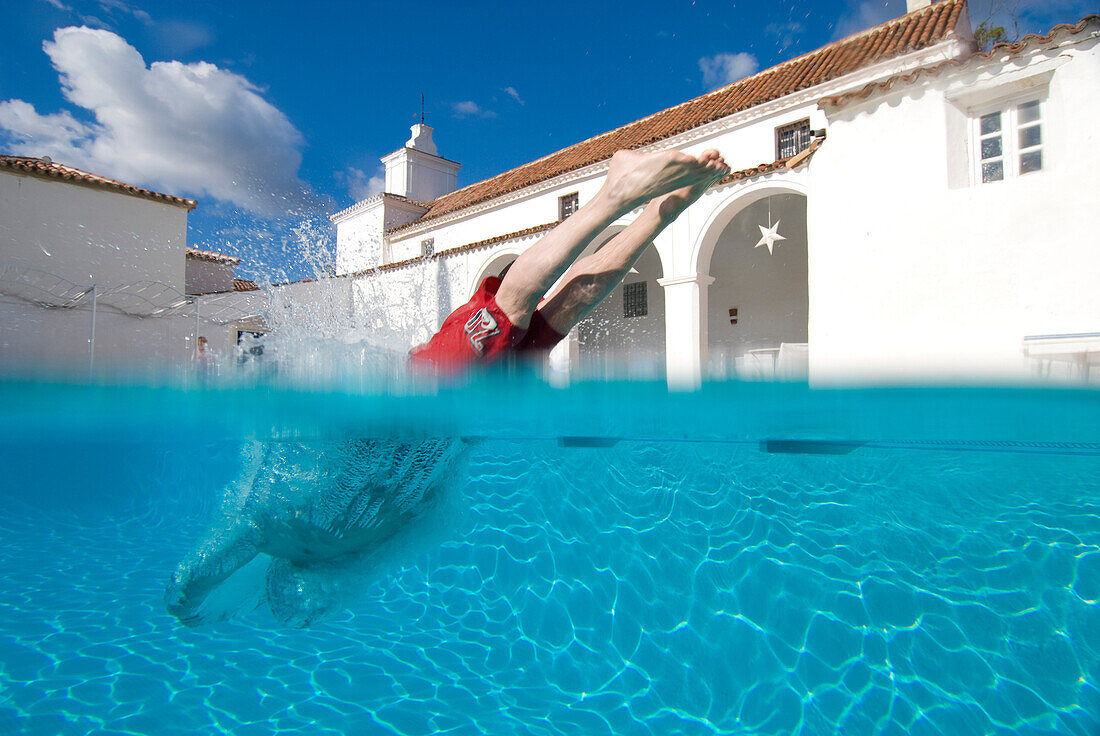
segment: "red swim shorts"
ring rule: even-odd
[[[471,300],[450,314],[430,341],[413,349],[409,361],[414,365],[431,365],[446,372],[457,372],[475,365],[490,365],[509,355],[549,350],[564,337],[552,329],[537,310],[532,316],[530,325],[526,330],[515,327],[496,304],[495,295],[501,284],[499,277],[486,277]]]

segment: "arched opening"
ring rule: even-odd
[[[471,297],[485,278],[492,276],[503,278],[514,262],[518,257],[519,253],[511,252],[507,252],[498,254],[490,259],[481,269],[477,277],[470,285],[468,290]]]
[[[708,290],[708,346],[707,374],[714,377],[767,378],[805,378],[808,332],[808,277],[806,196],[796,193],[771,190],[731,203],[727,216],[714,221],[712,228],[720,228],[707,264],[700,263],[714,279]]]
[[[647,248],[620,285],[585,319],[576,326],[578,349],[578,374],[583,377],[606,377],[659,378],[665,375],[665,306],[663,288],[656,282],[663,276],[661,258],[653,246]]]

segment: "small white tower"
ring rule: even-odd
[[[336,272],[341,275],[377,267],[387,262],[386,234],[389,229],[415,221],[428,211],[426,203],[457,189],[457,173],[461,164],[440,157],[432,137],[433,128],[421,122],[411,126],[411,137],[403,147],[381,159],[386,168],[385,191],[329,217],[337,228]]]
[[[385,192],[395,194],[420,202],[427,202],[454,191],[457,187],[457,173],[461,165],[438,155],[436,146],[432,138],[433,128],[422,122],[411,126],[411,136],[404,147],[380,159],[386,167],[385,182]]]

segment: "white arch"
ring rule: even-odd
[[[507,246],[500,249],[491,251],[482,262],[476,272],[477,276],[467,288],[467,299],[472,296],[486,276],[503,268],[503,262],[509,259],[513,261],[524,251],[516,246]]]
[[[709,274],[711,259],[720,234],[736,215],[746,207],[769,196],[777,194],[797,194],[807,198],[808,191],[806,186],[798,182],[772,180],[759,182],[747,187],[734,187],[712,208],[696,237],[692,247],[689,274]]]

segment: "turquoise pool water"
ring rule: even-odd
[[[1100,393],[1072,391],[940,389],[810,391],[800,386],[725,384],[671,396],[652,384],[600,384],[560,391],[529,383],[485,382],[429,396],[246,388],[224,390],[16,383],[0,384],[0,502],[0,734],[1048,734],[1097,734],[1100,723]],[[231,621],[186,629],[165,611],[163,596],[169,575],[209,522],[223,490],[240,472],[242,445],[251,440],[319,447],[346,438],[467,436],[470,449],[445,484],[458,503],[435,538],[413,548],[331,620],[302,630],[281,625],[263,607]]]

